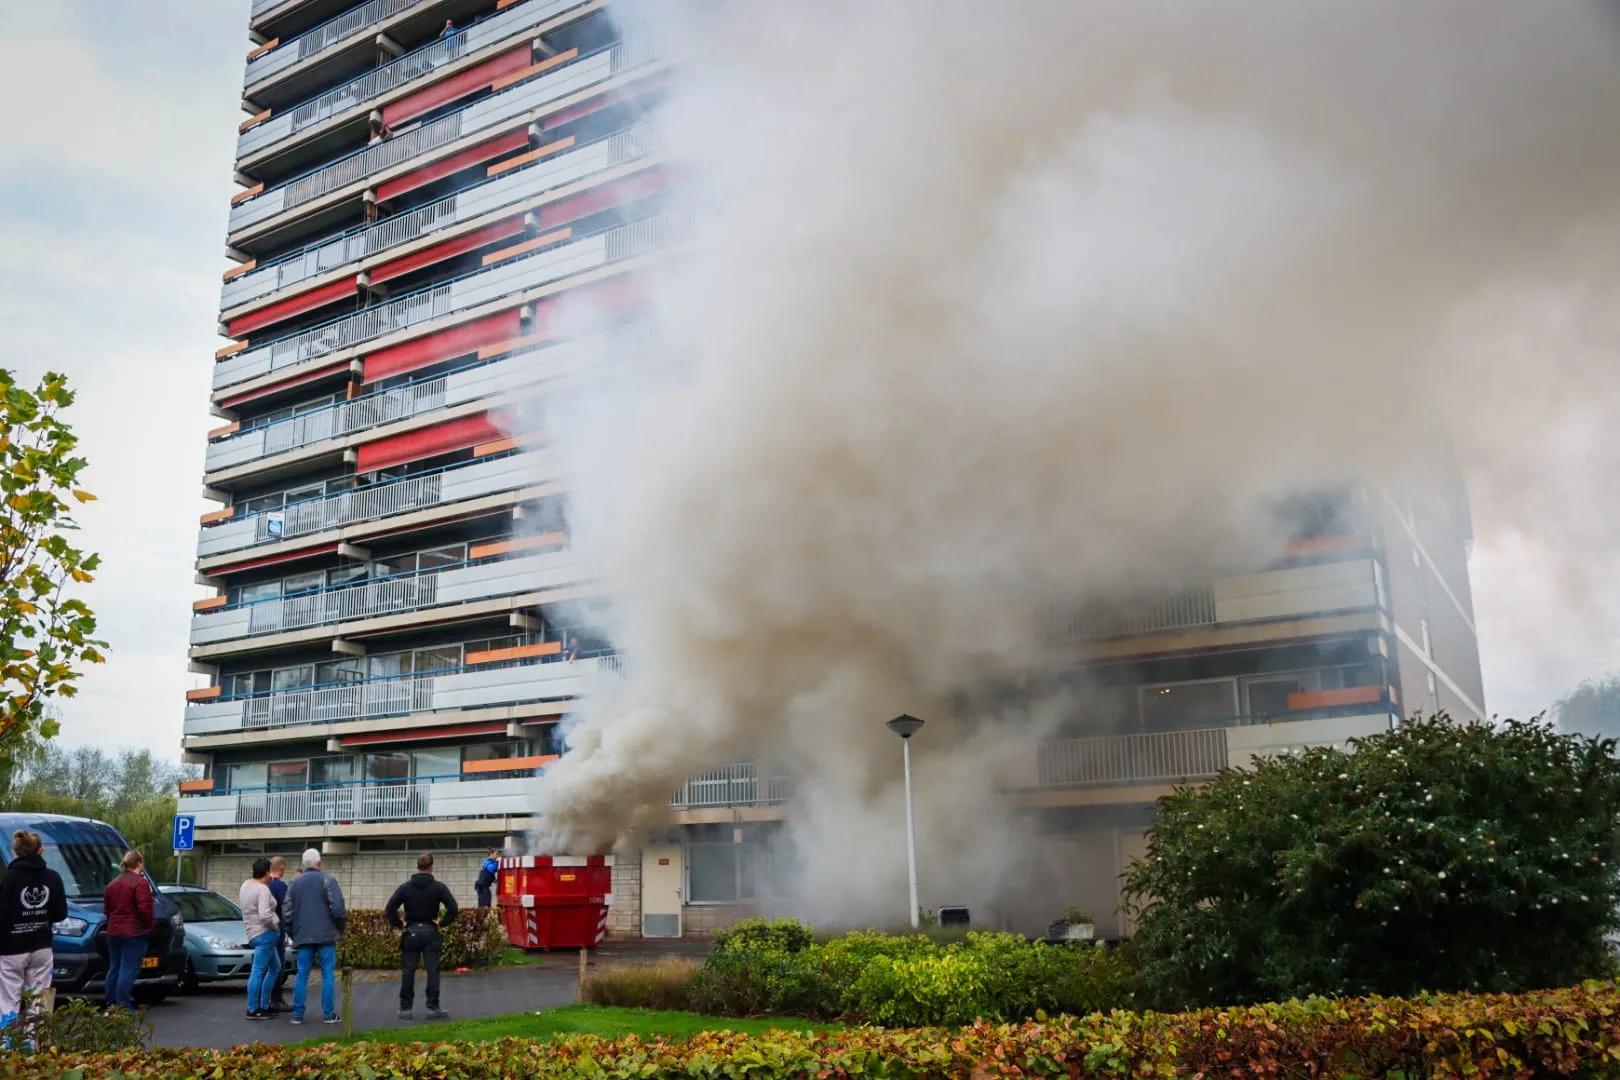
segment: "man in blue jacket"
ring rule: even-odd
[[[342,893],[337,881],[320,870],[321,854],[312,847],[304,852],[301,861],[303,870],[288,888],[282,920],[297,953],[297,971],[294,987],[291,1024],[303,1024],[309,974],[317,959],[321,968],[321,999],[324,1024],[334,1024],[340,1022],[335,1003],[336,946],[346,922],[346,909]]]
[[[475,884],[475,889],[478,909],[486,909],[492,906],[492,890],[498,880],[500,848],[491,848],[482,863]]]

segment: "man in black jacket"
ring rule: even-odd
[[[432,853],[424,853],[417,860],[417,872],[396,890],[386,905],[385,914],[390,925],[403,931],[400,946],[401,962],[400,1019],[412,1019],[415,977],[418,957],[426,967],[426,995],[427,1011],[429,1019],[445,1019],[449,1014],[440,1008],[440,963],[442,948],[441,928],[450,926],[457,918],[458,906],[450,890],[433,876],[434,859]]]
[[[53,924],[68,918],[66,890],[58,873],[48,868],[42,856],[43,844],[39,834],[21,829],[14,834],[12,845],[13,857],[0,880],[0,1029],[17,1022],[24,994],[42,995],[50,986],[53,967]]]

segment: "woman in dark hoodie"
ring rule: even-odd
[[[43,845],[40,835],[21,829],[12,836],[13,857],[0,880],[0,1029],[16,1023],[25,994],[41,995],[51,985],[53,925],[68,916],[66,892],[59,874],[47,867],[42,856]]]

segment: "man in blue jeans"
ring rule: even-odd
[[[343,896],[337,881],[320,870],[321,854],[312,848],[303,852],[301,873],[288,888],[282,921],[296,950],[297,966],[290,1023],[303,1024],[310,970],[318,959],[321,970],[321,998],[324,1024],[339,1023],[335,1002],[336,945],[346,923],[346,910]]]

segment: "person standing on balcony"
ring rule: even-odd
[[[440,39],[446,39],[454,36],[457,32],[452,20],[447,19],[439,35]]]
[[[155,929],[152,889],[143,872],[144,859],[140,852],[132,850],[124,855],[120,865],[121,872],[104,890],[104,909],[108,963],[104,992],[104,1007],[119,1007],[134,1011],[133,988],[147,950],[148,938]]]
[[[66,894],[60,875],[47,867],[42,856],[43,845],[40,835],[21,829],[14,834],[12,848],[14,856],[0,880],[0,1030],[17,1023],[26,996],[38,997],[50,988],[54,963],[52,925],[68,917]],[[30,1013],[40,1006],[30,1004]]]
[[[270,1016],[270,994],[279,966],[278,954],[281,938],[280,924],[273,894],[269,887],[270,859],[258,858],[252,865],[252,876],[241,885],[239,896],[247,941],[254,953],[247,991],[247,1020],[267,1020]]]
[[[290,966],[285,963],[285,954],[289,944],[284,925],[281,930],[276,956],[278,967],[270,995],[270,1007],[272,1012],[285,1011],[287,1007],[284,997],[284,987],[290,972]],[[267,884],[275,902],[278,916],[282,909],[288,892],[288,886],[284,880],[286,861],[281,855],[270,858],[269,878]]]
[[[414,1000],[415,973],[419,958],[426,968],[426,994],[427,1014],[430,1019],[444,1019],[449,1016],[440,1006],[440,963],[443,944],[441,929],[453,925],[458,915],[458,906],[450,890],[433,876],[434,856],[424,852],[417,860],[417,872],[395,891],[385,907],[385,915],[390,925],[403,931],[400,943],[401,973],[399,1019],[411,1019]]]
[[[481,864],[475,883],[475,892],[479,909],[489,909],[492,905],[492,891],[498,879],[500,849],[491,847],[486,858]]]
[[[321,1000],[324,1024],[339,1023],[335,1000],[336,945],[346,923],[346,909],[342,892],[336,880],[321,871],[321,853],[312,847],[303,853],[301,873],[289,887],[281,919],[297,952],[297,972],[294,986],[291,1023],[302,1024],[306,1004],[309,973],[318,960],[321,970]]]

